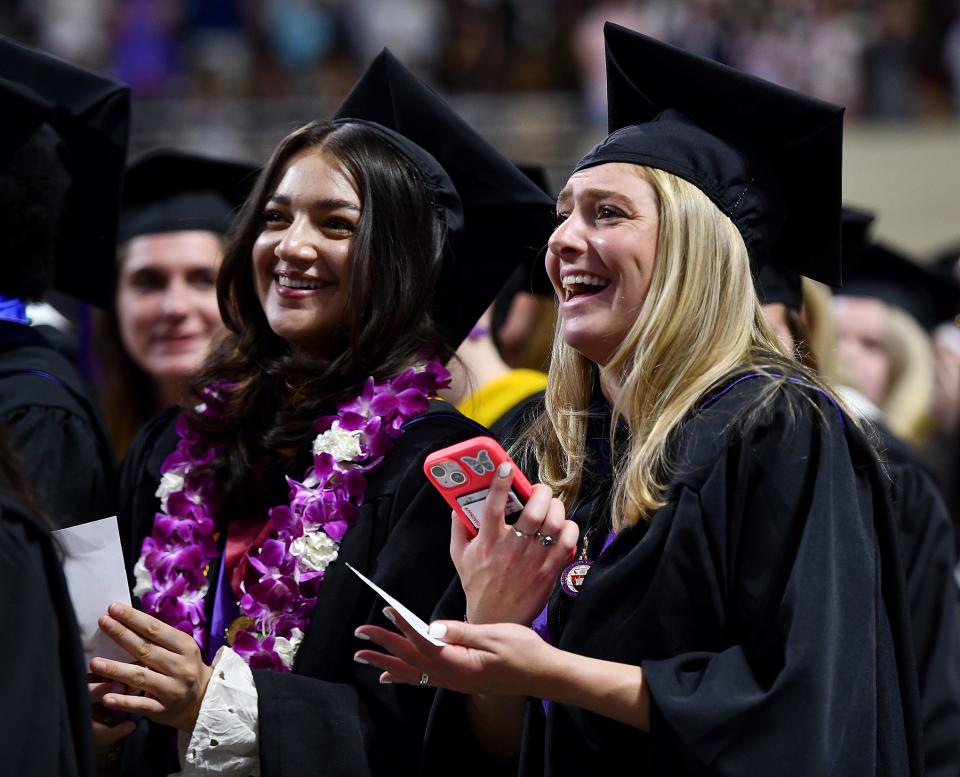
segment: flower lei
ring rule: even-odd
[[[248,623],[235,636],[233,648],[252,668],[290,671],[315,607],[326,572],[337,557],[340,543],[348,528],[359,519],[369,474],[377,470],[401,433],[403,424],[427,410],[430,396],[449,384],[449,373],[437,359],[378,383],[369,377],[358,397],[337,405],[338,414],[315,421],[317,436],[313,443],[313,461],[301,483],[288,477],[289,502],[269,509],[270,537],[245,555],[256,581],[244,580],[240,608]],[[178,445],[161,467],[162,478],[156,493],[161,502],[161,512],[156,513],[152,533],[144,540],[141,555],[135,565],[135,593],[146,612],[193,636],[202,650],[207,639],[204,603],[209,585],[207,578],[209,564],[218,557],[216,485],[209,466],[227,448],[228,440],[212,441],[194,431],[183,416],[177,422]],[[224,415],[226,386],[206,388],[197,412],[214,417]]]

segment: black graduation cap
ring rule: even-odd
[[[34,105],[49,105],[46,119],[61,140],[64,162],[72,180],[58,237],[58,256],[55,287],[73,297],[105,307],[110,307],[112,297],[118,213],[129,129],[129,88],[122,83],[106,78],[0,36],[0,78],[34,95]],[[4,109],[5,123],[12,112]],[[15,97],[20,108],[24,100]]]
[[[604,27],[607,60],[608,128],[611,134],[580,161],[577,170],[609,162],[630,162],[665,170],[687,180],[703,191],[737,226],[757,267],[772,261],[792,271],[837,286],[841,280],[840,242],[842,107],[811,98],[608,22]]]
[[[24,144],[40,130],[53,116],[54,106],[26,87],[0,77],[0,104],[4,109],[4,118],[0,125],[0,165],[13,158]]]
[[[944,321],[953,319],[960,297],[960,284],[942,277],[930,269],[918,264],[897,248],[878,243],[865,246],[857,263],[846,267],[843,288],[836,293],[845,295],[876,298],[909,312],[926,330],[931,330]]]
[[[358,120],[378,124],[378,130],[412,160],[422,172],[436,200],[448,213],[448,252],[436,294],[434,314],[451,346],[458,346],[520,261],[523,248],[534,254],[545,244],[553,225],[554,201],[456,114],[446,102],[409,72],[386,48],[376,58],[337,111],[335,120]]]
[[[800,311],[803,303],[802,284],[802,277],[797,273],[774,264],[768,264],[761,267],[756,278],[756,287],[759,300],[761,304],[784,304],[789,310]]]
[[[226,235],[231,227],[235,213],[247,198],[260,168],[251,163],[207,157],[170,149],[158,149],[141,157],[129,166],[125,183],[118,241],[124,242],[138,235],[176,231],[201,230]]]
[[[844,267],[854,270],[862,265],[864,255],[871,245],[869,234],[870,229],[875,219],[875,213],[854,207],[844,205],[841,212],[842,238],[842,254]],[[844,280],[845,282],[848,274],[845,270]]]

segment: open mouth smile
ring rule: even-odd
[[[564,302],[569,301],[577,297],[595,294],[601,291],[610,285],[611,281],[606,278],[588,273],[582,272],[578,273],[569,273],[561,278],[561,285],[565,292]]]
[[[332,288],[336,285],[334,282],[320,278],[284,272],[275,272],[273,276],[276,290],[283,297],[297,297],[308,296],[319,291]]]

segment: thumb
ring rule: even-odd
[[[429,633],[431,637],[442,640],[448,644],[454,644],[467,647],[480,647],[483,640],[483,627],[461,621],[449,620],[432,621],[429,627]]]

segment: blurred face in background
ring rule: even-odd
[[[184,231],[141,235],[128,241],[118,280],[117,301],[117,317],[123,346],[135,363],[153,379],[159,382],[181,382],[191,379],[201,366],[212,346],[224,332],[216,299],[216,276],[222,256],[222,243],[219,235],[205,231]]]
[[[835,296],[832,303],[837,337],[837,355],[842,369],[857,390],[877,406],[882,406],[887,394],[890,378],[890,362],[885,346],[888,310],[884,302],[874,299],[849,296]]]

